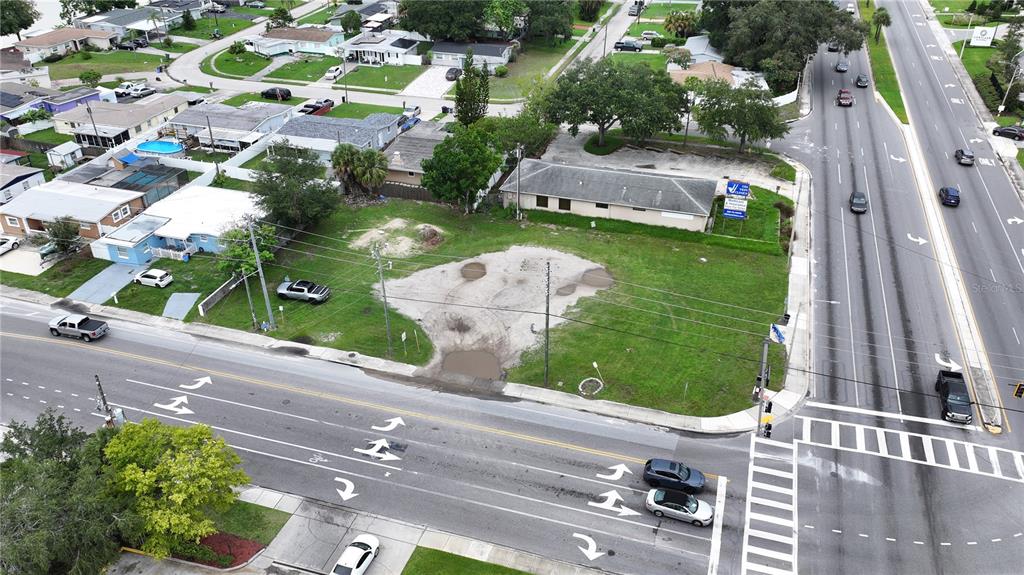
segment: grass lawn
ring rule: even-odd
[[[404,66],[387,66],[377,67],[361,66],[345,75],[343,79],[339,79],[338,84],[347,82],[349,86],[360,86],[393,90],[398,91],[404,89],[407,85],[426,71],[429,67],[423,66],[408,65]]]
[[[757,368],[764,331],[761,318],[731,319],[735,311],[720,304],[684,297],[690,295],[725,302],[724,289],[743,294],[743,306],[766,311],[765,323],[780,315],[786,294],[788,265],[779,245],[635,224],[545,212],[531,212],[526,225],[484,214],[464,216],[445,206],[393,199],[387,203],[356,208],[343,206],[299,240],[314,245],[296,244],[298,252],[283,250],[265,269],[270,287],[287,275],[324,283],[335,289],[335,297],[320,307],[285,300],[285,323],[274,336],[378,356],[385,353],[382,303],[371,293],[376,271],[368,257],[335,253],[327,249],[357,251],[348,243],[366,230],[396,218],[435,225],[444,230],[445,240],[427,255],[411,256],[386,274],[397,278],[416,269],[439,265],[437,255],[463,257],[503,250],[514,245],[536,245],[562,250],[595,261],[622,282],[598,297],[581,299],[567,315],[605,328],[570,322],[552,330],[551,385],[566,381],[565,391],[593,372],[591,361],[599,361],[606,385],[599,398],[695,415],[718,415],[749,407],[750,374]],[[250,321],[244,290],[237,290],[212,310],[205,321],[248,330]],[[509,380],[539,386],[543,380],[543,350],[535,349],[524,353],[521,364],[510,371]],[[419,331],[420,350],[410,343],[407,357],[396,338],[396,360],[423,365],[433,353],[424,333]],[[391,318],[393,334],[418,329],[415,323],[393,311]],[[775,350],[772,359],[779,373],[782,369],[782,350]],[[640,285],[684,295],[652,291]],[[681,391],[687,382],[690,388],[684,399]]]
[[[968,45],[963,52],[962,61],[967,71],[972,78],[978,74],[984,73],[988,74],[989,72],[985,65],[996,51],[996,47],[972,47]],[[959,55],[964,41],[958,41],[953,44],[953,47]]]
[[[34,152],[29,154],[29,164],[30,166],[43,169],[43,173],[45,181],[50,181],[55,177],[51,169],[50,170],[49,162],[45,154],[40,152]]]
[[[895,72],[893,62],[888,49],[885,36],[886,32],[882,31],[877,44],[871,36],[866,41],[876,89],[882,96],[898,118],[904,123],[909,123],[899,84]],[[870,22],[875,9],[874,3],[868,7],[859,4],[860,15],[865,22]]]
[[[1019,150],[1017,155],[1016,158],[1019,165],[1023,168],[1024,168],[1024,150]]]
[[[781,161],[775,165],[771,171],[770,175],[774,177],[792,182],[795,182],[796,174],[795,168],[787,162]]]
[[[198,44],[183,42],[174,42],[169,46],[168,46],[162,42],[157,42],[151,46],[153,47],[166,52],[181,53],[189,52],[199,47]]]
[[[541,80],[548,71],[575,45],[574,41],[567,40],[563,42],[557,43],[553,46],[544,41],[530,40],[524,44],[524,51],[519,54],[516,61],[508,65],[509,71],[508,76],[501,78],[490,76],[490,99],[512,99],[524,97],[530,90],[536,81]]]
[[[286,512],[242,501],[236,500],[226,512],[222,513],[211,512],[211,518],[219,531],[259,542],[264,545],[269,545],[280,530],[286,523],[291,515]]]
[[[58,145],[70,141],[74,141],[74,136],[72,135],[57,133],[53,127],[24,135],[24,139]]]
[[[215,90],[208,87],[193,85],[187,85],[180,87],[176,88],[171,91],[186,91],[206,94],[213,93]]]
[[[243,163],[240,167],[251,170],[256,168],[265,160],[268,152],[264,151]]]
[[[768,242],[778,242],[780,230],[780,217],[779,210],[773,205],[780,201],[792,207],[794,203],[787,198],[763,188],[751,186],[751,198],[747,206],[747,218],[743,220],[728,219],[723,216],[723,203],[720,198],[715,205],[715,220],[712,233],[718,235],[729,237],[736,237]]]
[[[399,107],[393,107],[370,104],[356,103],[348,102],[336,106],[329,112],[325,115],[333,117],[362,119],[372,113],[378,113],[403,114],[403,109]]]
[[[200,149],[186,151],[186,154],[190,159],[203,162],[214,163],[222,163],[228,160],[231,156],[224,152],[212,152]]]
[[[312,82],[320,79],[326,73],[327,69],[337,64],[337,58],[330,58],[324,57],[320,58],[307,56],[302,60],[288,63],[267,74],[267,78],[273,78],[304,81]]]
[[[200,39],[211,39],[212,31],[218,27],[223,36],[227,36],[241,30],[249,27],[253,25],[251,21],[242,19],[218,16],[216,20],[212,17],[208,18],[201,18],[196,21],[196,28],[192,30],[186,30],[180,27],[169,30],[171,36],[182,36]]]
[[[244,180],[222,176],[219,180],[215,179],[211,186],[221,188],[249,192],[252,188],[252,182]]]
[[[668,38],[673,36],[664,27],[662,23],[658,22],[641,22],[632,24],[627,31],[627,36],[639,37],[642,32],[647,30],[658,32],[663,37]],[[679,39],[679,43],[685,43],[685,39]]]
[[[642,12],[640,17],[649,19],[662,18],[666,17],[669,13],[677,11],[682,12],[695,12],[697,5],[696,3],[674,1],[672,2],[662,2],[650,4],[647,9]]]
[[[64,58],[58,62],[50,64],[40,63],[48,66],[51,79],[58,80],[76,78],[82,73],[89,70],[94,70],[103,75],[145,71],[155,71],[156,67],[163,62],[163,58],[157,55],[131,51],[113,51],[111,52],[78,52]],[[90,59],[83,59],[85,54],[91,55]]]
[[[335,8],[329,5],[321,9],[311,13],[298,19],[298,24],[325,24],[329,18],[333,15]]]
[[[111,261],[93,258],[87,248],[69,259],[57,263],[38,276],[31,276],[8,272],[0,272],[0,283],[8,286],[28,289],[44,293],[51,296],[62,298],[67,296],[87,280],[91,278],[112,263]]]
[[[148,286],[130,284],[117,292],[118,303],[114,303],[113,299],[108,300],[105,305],[129,309],[161,317],[167,301],[172,293],[201,293],[197,303],[207,296],[228,279],[229,274],[218,271],[215,256],[197,253],[192,256],[188,262],[170,259],[155,259],[150,266],[170,272],[175,280],[164,289]],[[198,316],[197,308],[193,307],[186,317],[187,322],[193,320]]]
[[[645,64],[657,71],[665,71],[667,68],[667,57],[661,54],[650,54],[630,52],[616,52],[609,54],[609,58],[629,63],[640,63]]]
[[[936,13],[951,12],[964,12],[968,6],[972,3],[972,0],[929,0],[929,2],[935,9]]]
[[[1022,118],[1016,115],[1006,114],[995,116],[994,118],[998,125],[1003,126],[1017,125],[1021,124]]]
[[[525,572],[433,549],[417,546],[400,575],[435,575],[439,574],[452,575],[527,575]]]
[[[299,99],[293,96],[291,99],[285,100],[265,99],[258,93],[243,93],[224,100],[225,101],[220,102],[226,105],[238,107],[248,102],[255,101],[287,104],[290,103],[296,103]]]
[[[213,65],[216,70],[223,74],[244,78],[252,75],[262,70],[271,64],[271,60],[263,57],[252,52],[245,52],[241,54],[231,54],[225,51],[217,55],[213,60]]]

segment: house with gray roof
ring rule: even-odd
[[[644,224],[670,227],[694,231],[704,231],[710,218],[718,184],[715,180],[700,179],[653,172],[625,170],[606,167],[574,166],[525,158],[501,188],[504,205],[515,205],[518,197],[521,208],[578,214],[582,216],[623,220]]]
[[[296,107],[288,105],[253,101],[237,107],[220,104],[200,104],[186,109],[168,121],[167,130],[180,139],[195,136],[203,146],[208,146],[212,136],[215,150],[237,151],[247,148],[264,136],[281,128],[295,113]]]
[[[492,73],[495,67],[508,64],[512,53],[512,44],[505,42],[479,43],[466,42],[436,42],[431,49],[433,56],[431,63],[435,65],[462,68],[467,50],[472,50],[473,56],[473,65],[478,68],[486,64]]]
[[[79,235],[84,238],[95,239],[125,224],[144,209],[144,191],[109,188],[61,180],[54,180],[24,191],[0,207],[0,225],[4,234],[22,236],[45,232],[46,226],[57,219],[68,216],[79,224]]]
[[[398,136],[385,152],[388,160],[388,174],[386,178],[387,182],[411,186],[421,186],[421,180],[423,173],[422,162],[432,156],[434,148],[450,134],[440,122],[424,121]]]
[[[274,137],[274,144],[286,139],[290,145],[314,150],[320,157],[322,163],[329,166],[331,154],[338,144],[345,143],[361,148],[383,149],[398,135],[401,116],[396,114],[374,113],[363,119],[339,118],[326,116],[298,115],[287,122]]]
[[[0,168],[0,205],[10,201],[16,196],[26,190],[46,182],[43,173],[43,169],[15,164],[8,164]]]
[[[114,34],[119,40],[136,32],[141,32],[148,37],[148,33],[152,31],[165,32],[179,25],[182,20],[182,12],[162,12],[150,7],[130,9],[116,9],[90,16],[75,19],[73,24],[76,28]]]

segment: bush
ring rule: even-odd
[[[989,19],[984,16],[974,16],[972,22],[972,16],[969,14],[954,14],[950,20],[950,24],[958,26],[981,25],[988,23]]]
[[[494,70],[494,75],[497,77],[503,77],[507,76],[509,70],[507,66],[503,65],[498,65]]]
[[[64,58],[64,55],[60,54],[51,54],[43,58],[43,61],[47,63],[54,63],[58,62]]]
[[[669,44],[670,40],[668,38],[660,37],[656,37],[651,40],[651,47],[656,48],[660,48],[664,47]]]
[[[779,179],[795,182],[796,174],[795,168],[785,161],[780,161],[772,168],[770,175]]]
[[[1000,97],[992,81],[991,74],[981,73],[972,77],[972,80],[982,99],[985,103],[987,108],[991,111],[997,110],[1000,103]]]
[[[244,42],[240,41],[236,41],[227,49],[228,53],[236,55],[246,53],[246,48]]]
[[[213,564],[218,565],[223,568],[230,566],[234,559],[231,555],[222,555],[203,545],[189,541],[176,543],[172,553],[173,555],[179,558],[207,564]]]
[[[166,36],[162,41],[162,43],[165,47],[169,48],[173,47],[174,43],[171,37],[170,36]]]
[[[86,52],[97,52],[101,51],[99,47],[96,46],[89,43],[85,43],[82,49]]]
[[[81,58],[84,62],[85,61],[92,59],[92,55],[89,51],[84,51],[79,54],[81,54]]]

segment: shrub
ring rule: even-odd
[[[498,65],[494,70],[494,75],[497,77],[505,77],[508,73],[508,67],[504,65]]]
[[[97,52],[101,51],[99,47],[96,46],[89,43],[85,43],[82,49],[86,52]]]
[[[84,51],[80,53],[81,55],[81,59],[85,61],[90,60],[92,59],[92,55],[89,51]]]
[[[971,78],[982,99],[991,112],[997,110],[1000,103],[1000,97],[992,81],[991,73],[980,73]]]
[[[671,41],[667,38],[661,37],[656,37],[651,40],[651,47],[656,48],[660,48],[664,47]]]
[[[172,551],[173,555],[180,558],[210,564],[214,564],[223,567],[229,567],[234,560],[233,556],[227,555],[222,555],[203,545],[189,541],[176,543]]]
[[[973,16],[973,22],[971,14],[956,14],[951,17],[950,23],[957,26],[980,25],[988,23],[989,19],[984,16]]]
[[[241,41],[236,41],[227,49],[228,53],[236,55],[245,53],[246,49],[245,44]]]
[[[43,61],[49,63],[54,63],[58,62],[64,58],[64,55],[60,54],[51,54],[43,58]]]
[[[102,78],[102,76],[97,70],[90,69],[81,73],[78,78],[84,84],[94,88],[98,85]]]
[[[173,47],[174,43],[171,37],[170,36],[166,36],[162,41],[162,43],[165,47],[169,48]]]

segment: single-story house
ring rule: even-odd
[[[431,49],[433,55],[431,64],[462,68],[467,51],[471,49],[473,53],[473,65],[480,68],[486,63],[491,73],[498,65],[508,65],[512,52],[512,44],[500,42],[493,43],[436,42]]]
[[[387,30],[382,32],[363,32],[347,41],[342,48],[345,58],[354,61],[358,64],[375,66],[384,65],[422,65],[422,57],[418,53],[418,44],[424,41],[424,37],[414,32],[398,30]]]
[[[12,47],[0,49],[0,82],[14,82],[28,85],[50,87],[49,66],[33,67],[31,62],[25,58],[24,53]]]
[[[26,190],[0,207],[0,224],[4,233],[21,236],[44,232],[47,224],[67,215],[79,223],[79,235],[84,238],[95,239],[123,225],[144,209],[143,192],[95,186],[57,179]]]
[[[213,6],[213,0],[153,0],[146,6],[160,12],[168,17],[183,16],[185,11],[189,11],[194,19],[198,20],[203,17],[203,13]]]
[[[45,109],[43,102],[44,98],[60,97],[63,93],[55,89],[34,86],[13,82],[2,82],[0,86],[0,118],[9,122],[15,120],[23,114],[33,109]]]
[[[43,108],[52,114],[56,114],[71,110],[84,104],[94,102],[116,102],[116,97],[111,90],[92,88],[85,86],[80,86],[53,96],[48,96],[43,98]]]
[[[341,27],[341,19],[347,12],[356,11],[360,16],[361,20],[365,21],[371,17],[380,14],[397,15],[398,3],[393,1],[382,0],[359,6],[344,4],[339,5],[327,23],[332,26]]]
[[[43,174],[44,169],[14,164],[8,164],[0,167],[0,205],[10,201],[16,196],[26,190],[45,183],[45,178]]]
[[[402,116],[394,114],[374,113],[363,119],[341,118],[325,116],[299,115],[288,121],[274,136],[275,143],[287,139],[290,145],[314,150],[319,156],[322,163],[330,166],[331,154],[339,143],[351,144],[359,148],[384,149],[398,134]]]
[[[130,35],[135,32],[141,32],[148,38],[151,31],[165,32],[181,24],[182,12],[170,13],[162,12],[149,7],[129,9],[117,9],[74,20],[74,27],[100,32],[107,32],[115,34],[116,38],[120,39]]]
[[[30,62],[35,63],[52,54],[64,55],[81,50],[87,43],[103,50],[110,49],[117,35],[112,32],[69,27],[67,28],[60,28],[34,36],[26,37],[20,41],[15,43],[15,47],[22,51],[24,55]]]
[[[646,172],[600,167],[566,165],[525,158],[501,188],[504,206],[514,205],[520,197],[520,208],[571,213],[587,217],[599,217],[703,232],[707,226],[718,184],[715,180],[699,179],[652,172]]]
[[[289,105],[260,102],[249,102],[239,107],[235,107],[222,104],[200,104],[186,109],[168,121],[167,129],[180,139],[195,136],[202,146],[210,146],[212,128],[213,148],[234,151],[248,148],[265,134],[276,131],[295,114],[295,108]]]
[[[222,248],[219,238],[222,233],[237,226],[249,215],[263,217],[264,213],[257,204],[254,196],[247,192],[203,186],[191,186],[180,191],[148,209],[125,226],[92,244],[92,256],[121,263],[140,264],[162,257],[181,260],[197,252],[219,252]]]
[[[251,51],[266,56],[276,56],[285,54],[302,53],[336,56],[339,48],[345,40],[345,34],[339,29],[333,29],[325,27],[304,26],[297,28],[287,27],[270,29],[258,36],[249,37],[245,41],[246,48]]]
[[[737,87],[752,79],[761,89],[768,90],[768,86],[762,74],[726,64],[713,60],[709,60],[696,64],[692,64],[688,69],[683,69],[673,64],[669,64],[668,69],[669,76],[677,83],[683,84],[688,77],[695,77],[703,80],[712,79],[723,80],[732,87]]]
[[[692,64],[697,64],[709,61],[723,62],[725,56],[718,49],[711,45],[709,35],[698,35],[687,38],[683,47],[687,49],[690,53],[692,58]],[[668,40],[672,42],[673,38]]]
[[[14,165],[28,165],[30,162],[29,152],[3,148],[0,148],[0,166],[9,164]]]
[[[440,122],[425,121],[419,123],[408,131],[401,133],[385,151],[388,162],[388,173],[385,181],[410,186],[420,187],[423,173],[422,161],[432,157],[434,148],[450,134]]]
[[[65,169],[76,166],[83,157],[83,150],[81,145],[75,142],[65,142],[47,151],[46,154],[49,165],[58,167]]]
[[[97,186],[143,192],[143,207],[150,206],[187,185],[190,180],[186,169],[161,164],[158,159],[151,157],[140,157],[126,150],[122,150],[104,161],[98,159],[60,176],[61,180]]]
[[[188,98],[173,92],[164,94],[155,94],[131,103],[118,103],[98,102],[87,107],[80,107],[54,115],[54,128],[57,133],[73,135],[77,143],[110,149],[130,140],[143,132],[162,125],[183,110],[188,108]]]

